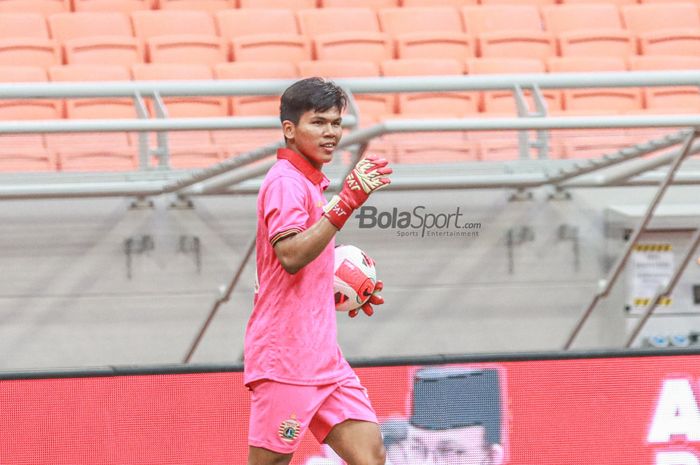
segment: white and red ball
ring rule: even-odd
[[[376,272],[374,261],[359,248],[351,245],[343,245],[335,248],[334,285],[335,305],[337,311],[346,312],[358,308],[368,301],[376,285]]]

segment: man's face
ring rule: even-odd
[[[413,465],[500,465],[504,457],[501,445],[487,445],[484,426],[471,426],[439,431],[425,430],[409,426],[407,434],[406,445],[407,456],[410,457],[409,462]]]
[[[297,125],[287,120],[282,123],[284,134],[288,141],[288,147],[306,157],[308,161],[318,169],[324,164],[331,161],[335,149],[342,136],[341,117],[339,108],[334,108],[321,112],[311,110],[302,114]]]

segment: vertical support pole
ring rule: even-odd
[[[645,230],[666,191],[671,184],[675,174],[689,152],[695,139],[698,134],[698,128],[693,128],[685,139],[682,149],[669,168],[666,176],[660,185],[655,195],[627,244],[623,253],[611,270],[603,288],[597,293],[582,314],[567,339],[563,348],[565,350],[569,350],[587,320],[593,312],[601,298],[606,297],[617,280],[642,232]]]

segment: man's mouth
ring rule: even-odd
[[[322,147],[328,150],[334,150],[337,144],[334,142],[328,142],[320,145]]]

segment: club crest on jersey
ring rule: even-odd
[[[293,415],[288,419],[283,421],[280,425],[278,430],[280,438],[286,442],[293,442],[298,436],[300,431],[301,425],[296,419],[295,415]]]

